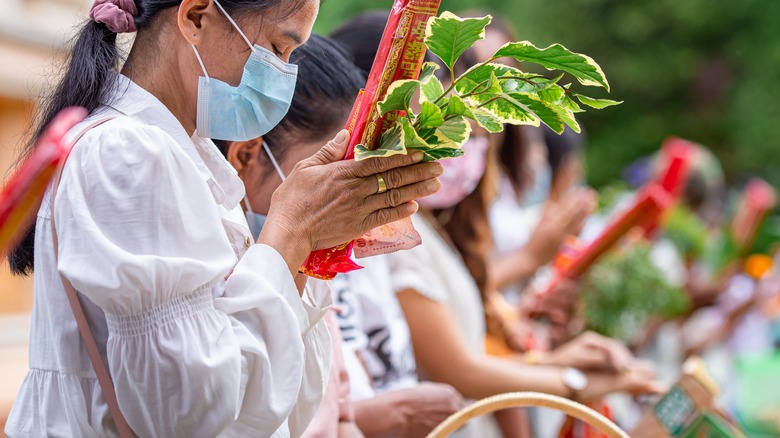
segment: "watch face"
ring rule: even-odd
[[[579,370],[575,368],[565,368],[563,375],[564,383],[573,390],[577,391],[581,391],[585,389],[588,384],[588,380],[584,373]]]

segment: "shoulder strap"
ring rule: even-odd
[[[68,300],[77,323],[80,334],[94,369],[110,413],[117,428],[120,438],[132,438],[134,435],[120,409],[111,378],[105,364],[102,359],[76,292],[70,281],[60,274],[61,280],[67,295]],[[55,224],[54,204],[57,192],[67,158],[60,163],[54,178],[51,195],[51,227],[55,260],[58,260],[58,239]],[[114,118],[110,117],[96,121],[88,126],[76,136],[72,143],[73,146],[81,139],[86,132]]]

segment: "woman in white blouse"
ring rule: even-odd
[[[328,336],[320,319],[329,297],[301,296],[293,278],[310,251],[344,242],[375,226],[413,214],[417,207],[412,200],[437,190],[438,164],[417,164],[421,157],[405,156],[362,162],[342,162],[348,135],[342,132],[312,157],[299,164],[275,193],[267,222],[255,244],[239,204],[245,191],[236,173],[207,137],[242,141],[266,133],[286,113],[295,83],[296,68],[286,63],[292,51],[308,38],[320,4],[317,0],[96,0],[87,23],[79,34],[63,79],[43,109],[37,136],[58,111],[73,104],[86,107],[91,115],[69,134],[74,139],[97,120],[105,123],[90,129],[78,140],[65,166],[52,212],[52,192],[43,200],[34,229],[10,258],[15,272],[35,275],[35,300],[30,346],[30,369],[5,428],[8,436],[116,436],[116,428],[67,302],[61,276],[77,290],[104,362],[108,365],[121,412],[137,436],[296,436],[303,430],[320,401],[329,362]],[[119,60],[117,33],[138,31],[121,73],[113,71]],[[388,193],[378,193],[380,176],[390,185]],[[60,245],[56,255],[53,246],[52,220]]]

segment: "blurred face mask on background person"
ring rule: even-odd
[[[476,189],[486,170],[486,155],[489,144],[488,140],[485,136],[470,137],[463,146],[464,155],[459,157],[444,159],[440,161],[443,168],[443,173],[439,178],[442,187],[436,194],[416,200],[419,204],[427,208],[440,209],[453,207],[459,203]]]
[[[249,228],[254,240],[257,240],[267,219],[267,215],[254,212],[249,201],[248,193],[244,196],[244,201],[246,208],[245,214]],[[262,145],[272,164],[275,170],[283,182],[285,181],[286,177],[267,143],[264,140]]]
[[[526,206],[530,206],[540,204],[546,201],[549,197],[552,186],[552,172],[549,165],[543,165],[533,169],[533,184],[527,192],[524,203]]]
[[[219,3],[215,0],[215,4],[225,16],[251,49],[251,53],[244,67],[244,71],[239,85],[234,87],[222,81],[209,77],[197,48],[192,46],[204,75],[199,78],[197,102],[196,130],[200,137],[232,141],[247,141],[264,135],[279,123],[288,111],[293,97],[297,78],[297,66],[283,61],[270,51],[259,45],[253,45]]]

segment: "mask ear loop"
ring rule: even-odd
[[[206,84],[210,83],[210,78],[205,68],[205,66],[199,53],[195,45],[191,45],[195,53],[197,59],[202,69],[204,75],[206,79]]]
[[[214,3],[220,10],[225,16],[231,24],[238,32],[253,52],[256,50],[254,46],[241,30],[237,24],[218,1],[214,0]]]
[[[273,166],[279,175],[283,183],[286,179],[286,177],[274,156],[269,147],[267,142],[263,141],[262,145],[270,160]]]

